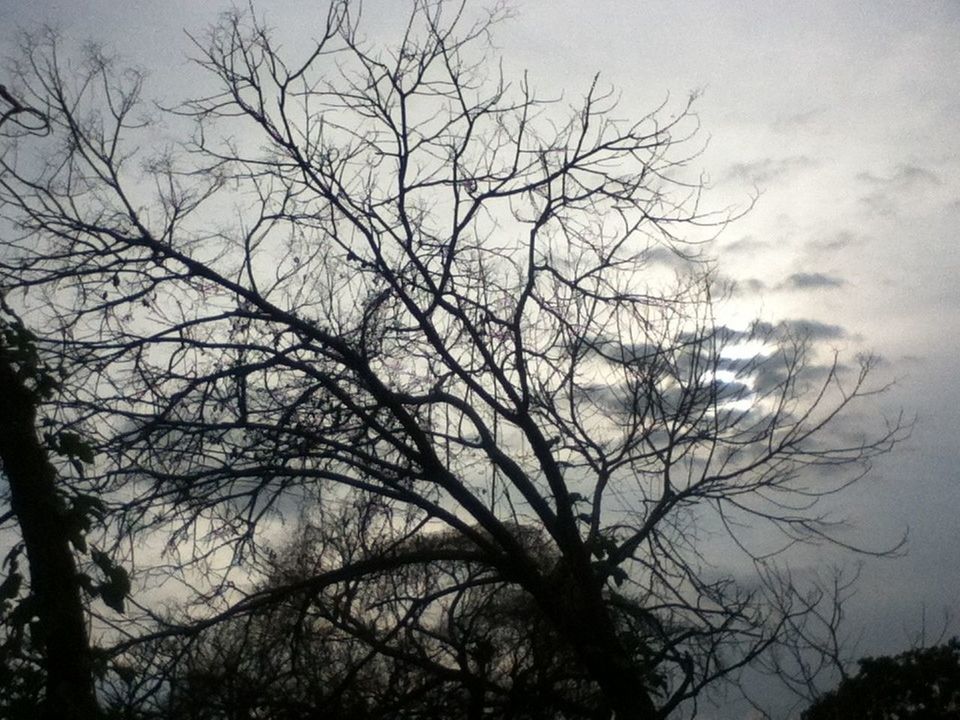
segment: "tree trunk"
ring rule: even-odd
[[[575,574],[561,571],[555,574],[552,583],[554,591],[541,601],[541,605],[556,624],[561,635],[569,639],[579,659],[601,690],[616,720],[655,720],[661,717],[651,696],[645,680],[622,645],[603,599],[601,588],[593,579],[592,574],[577,578]]]
[[[19,521],[29,565],[31,591],[36,602],[46,669],[46,698],[38,716],[44,720],[93,720],[99,716],[93,684],[92,661],[75,563],[63,520],[63,505],[56,492],[56,472],[36,434],[36,398],[7,361],[0,355],[0,454],[3,470],[10,486],[11,508]]]

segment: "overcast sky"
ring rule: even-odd
[[[861,647],[866,652],[893,651],[906,644],[925,607],[929,618],[956,604],[960,591],[960,454],[956,436],[960,421],[960,286],[956,280],[960,258],[960,1],[751,0],[515,0],[516,18],[499,29],[495,38],[509,70],[529,69],[534,86],[580,98],[597,70],[604,81],[622,90],[624,115],[645,112],[668,96],[681,100],[692,91],[703,91],[697,107],[709,145],[699,161],[718,204],[747,202],[754,187],[761,193],[755,209],[723,233],[715,248],[721,273],[739,282],[739,300],[770,321],[800,318],[835,326],[833,343],[849,352],[872,349],[884,357],[883,374],[900,379],[886,404],[919,416],[914,437],[876,469],[875,479],[851,507],[867,537],[888,538],[910,528],[909,554],[902,560],[869,563],[852,622],[869,623]],[[32,0],[0,0],[0,41],[9,41],[15,27],[53,21],[71,41],[98,37],[150,71],[159,94],[177,95],[190,45],[183,31],[203,29],[227,5],[180,0]],[[316,15],[320,2],[263,2],[269,21],[293,42]],[[366,13],[383,28],[406,1],[380,0],[365,3]]]

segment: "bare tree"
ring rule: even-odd
[[[904,431],[897,421],[869,437],[840,424],[847,411],[875,391],[867,385],[869,358],[855,368],[819,359],[809,342],[785,326],[763,336],[765,351],[744,361],[725,350],[749,338],[714,321],[710,273],[693,261],[674,284],[663,283],[652,259],[665,250],[681,261],[695,254],[683,235],[728,219],[700,208],[700,184],[686,182],[688,160],[696,156],[696,118],[688,107],[659,109],[634,122],[617,119],[615,98],[596,81],[573,108],[538,98],[526,77],[511,85],[485,51],[489,30],[505,13],[500,5],[478,17],[456,2],[417,2],[397,42],[373,50],[360,33],[355,5],[335,1],[312,51],[297,62],[284,58],[270,30],[251,13],[230,14],[195,45],[211,91],[170,109],[166,127],[145,118],[140,75],[91,50],[83,71],[64,66],[52,35],[30,39],[16,73],[17,93],[49,117],[49,137],[11,139],[1,158],[0,197],[10,228],[0,258],[4,286],[22,289],[25,317],[60,349],[74,395],[65,416],[98,432],[99,473],[88,473],[124,534],[170,532],[168,569],[200,605],[175,623],[144,607],[161,625],[146,636],[194,634],[296,597],[355,592],[367,597],[394,593],[382,618],[374,602],[357,608],[369,647],[384,653],[476,576],[527,598],[619,719],[663,717],[765,651],[808,606],[801,591],[784,592],[769,531],[754,545],[751,528],[778,532],[784,546],[833,538],[819,500],[855,482]],[[328,554],[310,576],[266,587],[242,583],[257,568],[277,519],[304,505],[317,506],[321,524],[336,524],[358,502],[369,508],[370,524],[350,552]],[[382,578],[450,562],[471,572],[446,574],[444,590],[415,597]],[[718,566],[703,532],[744,556],[749,573]],[[103,616],[128,637],[117,653],[144,639],[142,628]],[[190,138],[158,149],[158,139],[189,125]],[[518,527],[542,536],[550,552],[533,551]],[[451,671],[450,658],[434,662],[436,673]]]

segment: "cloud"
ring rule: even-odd
[[[751,377],[753,390],[761,395],[782,387],[790,378],[792,373],[797,373],[796,378],[806,384],[821,385],[833,374],[849,372],[850,366],[840,364],[836,365],[811,363],[803,365],[799,369],[791,366],[780,359],[774,357],[765,362],[759,363]]]
[[[704,256],[702,251],[696,248],[678,248],[656,245],[644,251],[644,258],[646,262],[665,266],[672,269],[688,269],[692,263],[700,262]]]
[[[938,175],[929,169],[912,164],[901,163],[897,165],[892,175],[885,177],[881,177],[869,172],[861,172],[856,176],[858,180],[873,186],[885,187],[896,186],[900,187],[920,185],[942,185],[942,180]]]
[[[766,288],[766,284],[761,280],[757,278],[746,278],[737,282],[736,289],[739,292],[748,293],[763,292]]]
[[[753,277],[748,278],[739,278],[735,280],[729,279],[725,279],[726,287],[732,296],[742,296],[759,294],[764,292],[768,289],[766,284],[763,280]]]
[[[755,325],[755,332],[760,335],[766,334],[771,336],[784,335],[800,336],[812,340],[818,340],[839,339],[847,336],[846,330],[841,326],[808,319],[795,319],[782,322],[776,325],[764,322]]]
[[[806,245],[810,249],[818,251],[835,251],[862,244],[867,241],[865,237],[848,230],[842,230],[831,236],[811,241]]]
[[[746,163],[737,163],[730,166],[725,175],[725,179],[735,179],[759,186],[768,185],[789,175],[818,165],[817,161],[807,156],[799,155],[780,159],[768,158]]]
[[[788,133],[808,128],[817,124],[820,119],[826,113],[826,107],[819,107],[813,109],[790,114],[780,115],[773,121],[772,128],[775,132],[782,133]]]
[[[927,359],[923,356],[914,354],[904,354],[899,357],[898,362],[899,364],[912,365],[921,365],[925,363]]]
[[[843,279],[817,272],[812,273],[802,272],[792,274],[775,288],[779,290],[796,291],[822,289],[832,289],[841,287],[846,284]]]
[[[836,339],[842,338],[847,336],[846,330],[840,325],[824,323],[819,321],[802,319],[787,321],[780,324],[793,333],[807,337],[813,340]]]
[[[762,346],[776,344],[779,339],[790,338],[801,338],[813,341],[832,340],[849,337],[847,331],[840,325],[826,323],[811,319],[792,319],[775,323],[757,320],[744,330],[724,325],[717,326],[715,330],[718,341],[726,348],[734,348],[742,344],[758,343]],[[731,364],[721,368],[731,370],[737,367],[736,363],[741,362],[743,356],[737,353],[727,354],[726,358]],[[746,357],[753,357],[752,351]]]
[[[860,198],[860,202],[869,207],[871,211],[881,216],[889,216],[893,214],[896,206],[895,202],[890,194],[883,192],[874,192]]]
[[[891,175],[884,177],[868,172],[859,172],[855,178],[871,189],[860,198],[860,202],[866,205],[875,213],[886,216],[895,213],[903,196],[914,194],[942,185],[942,179],[933,171],[917,165],[902,163],[897,165]]]
[[[752,235],[747,235],[725,245],[721,249],[721,253],[753,253],[767,248],[770,244],[758,239]]]

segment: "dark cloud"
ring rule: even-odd
[[[808,129],[812,126],[816,125],[825,113],[826,107],[821,107],[792,114],[780,115],[772,122],[772,128],[775,132],[782,133],[789,133],[804,129]]]
[[[723,245],[720,252],[727,253],[751,253],[765,249],[770,245],[766,242],[762,241],[751,235],[746,235],[728,244]]]
[[[942,179],[931,170],[916,165],[901,163],[895,167],[893,174],[887,177],[881,177],[869,172],[862,172],[857,175],[857,179],[870,185],[883,187],[896,186],[901,187],[919,185],[942,185]]]
[[[832,289],[841,287],[846,284],[843,279],[817,272],[812,273],[802,272],[791,274],[791,275],[778,285],[776,289],[783,290],[801,290],[824,289]]]
[[[759,186],[768,185],[798,171],[814,167],[818,164],[815,160],[806,156],[793,156],[785,158],[766,158],[761,160],[745,163],[736,163],[729,168],[726,174],[726,179],[735,179]]]
[[[801,337],[812,341],[841,339],[848,337],[847,331],[840,325],[825,323],[810,319],[794,319],[773,323],[759,320],[742,330],[723,325],[717,326],[715,330],[716,337],[722,346],[734,347],[742,343],[756,341],[775,344],[778,340],[787,337]],[[720,369],[734,370],[742,360],[728,360],[731,364]]]
[[[756,323],[753,331],[759,336],[772,336],[787,335],[804,337],[810,340],[819,340],[838,339],[847,337],[847,333],[843,327],[833,324],[829,324],[814,320],[806,319],[797,319],[784,321],[776,325],[765,322]]]
[[[765,292],[768,288],[765,282],[758,278],[741,278],[734,281],[730,281],[728,285],[730,291],[730,295],[739,297],[758,294]]]
[[[747,385],[752,391],[737,399],[746,398],[749,394],[764,396],[788,384],[790,380],[795,380],[807,387],[822,385],[833,376],[846,376],[857,367],[841,363],[831,363],[816,362],[805,350],[787,345],[782,345],[779,351],[745,358],[722,358],[718,366],[719,371],[733,374],[732,383]],[[823,333],[844,333],[841,328],[821,325],[818,329]]]
[[[737,278],[721,273],[717,273],[711,277],[711,291],[713,299],[721,301],[734,297],[742,297],[748,295],[760,294],[767,290],[766,282],[758,278],[750,277],[746,278],[742,277]]]
[[[875,213],[885,216],[894,214],[903,196],[941,185],[942,179],[931,170],[917,165],[903,163],[896,166],[892,174],[884,177],[868,172],[861,172],[855,177],[872,190],[861,197],[860,202],[866,205]]]
[[[852,367],[845,365],[811,364],[803,365],[799,370],[791,367],[780,358],[773,357],[768,361],[758,365],[752,377],[754,390],[757,394],[762,395],[783,387],[791,378],[791,373],[797,373],[796,380],[805,385],[823,385],[832,375],[848,373]]]
[[[891,194],[883,192],[874,192],[860,198],[860,202],[867,206],[873,212],[881,216],[888,216],[893,214],[896,207],[896,204]]]
[[[664,246],[665,245],[656,245],[646,250],[644,254],[645,261],[652,264],[658,264],[675,269],[684,269],[689,268],[690,264],[699,261],[703,259],[703,254],[698,248],[686,248],[682,249]]]
[[[810,241],[807,245],[810,249],[821,251],[835,251],[862,244],[866,241],[866,238],[848,230],[842,230],[828,237]]]
[[[786,329],[795,334],[810,338],[812,340],[839,339],[847,336],[847,332],[842,326],[834,324],[829,324],[814,320],[791,320],[780,324]]]
[[[898,358],[897,363],[900,365],[910,365],[915,366],[920,365],[926,362],[926,358],[923,356],[912,354],[903,354]]]

